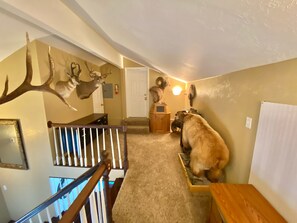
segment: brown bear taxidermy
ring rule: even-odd
[[[183,149],[187,149],[191,148],[190,157],[190,167],[193,174],[199,177],[205,175],[212,182],[218,182],[223,175],[223,169],[227,164],[229,160],[229,151],[224,141],[220,135],[208,124],[206,120],[199,115],[195,114],[186,113],[183,117],[182,137],[181,141]]]

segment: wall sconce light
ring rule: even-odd
[[[180,94],[182,90],[183,89],[179,86],[176,86],[172,88],[173,95],[180,95]]]

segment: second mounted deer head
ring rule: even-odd
[[[56,83],[55,90],[64,98],[68,98],[73,91],[79,83],[80,82],[79,78],[81,71],[80,66],[78,63],[72,62],[70,68],[70,73],[67,72],[67,75],[69,79],[66,81],[59,81]]]
[[[77,95],[80,99],[84,99],[89,98],[92,93],[98,88],[100,84],[104,84],[105,82],[106,77],[112,73],[101,74],[101,72],[97,71],[92,70],[94,69],[90,69],[86,61],[85,64],[87,68],[89,76],[93,79],[92,80],[88,82],[82,81],[80,80],[79,84],[76,88]]]

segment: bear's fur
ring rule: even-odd
[[[182,117],[183,121],[182,136],[181,142],[184,151],[191,148],[190,157],[190,167],[194,175],[199,177],[205,175],[212,182],[218,182],[221,178],[223,173],[222,170],[227,164],[229,160],[229,151],[223,139],[200,115],[187,113]]]

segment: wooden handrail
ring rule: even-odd
[[[84,188],[66,212],[62,217],[59,223],[66,223],[73,222],[85,203],[89,196],[100,179],[103,175],[108,175],[108,172],[109,174],[111,168],[110,161],[107,161],[101,165],[93,175],[88,182]],[[109,199],[107,197],[106,201],[108,202]],[[109,204],[106,206],[109,207]],[[110,215],[108,218],[111,217]]]
[[[15,222],[17,223],[21,223],[26,221],[40,212],[57,200],[63,196],[68,193],[87,179],[96,171],[99,166],[106,165],[103,160],[84,173],[68,185],[52,196],[32,210],[22,217]]]
[[[127,130],[127,126],[117,125],[99,125],[95,124],[79,125],[75,124],[59,123],[54,123],[50,121],[48,121],[47,124],[48,128],[56,127],[60,127],[77,128],[88,128],[97,129],[95,128],[102,129],[119,129],[123,132],[126,132]]]

